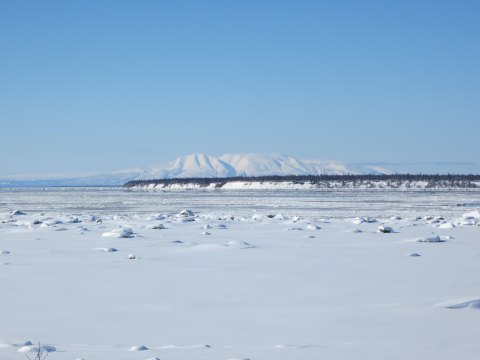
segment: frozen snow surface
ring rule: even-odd
[[[140,192],[106,188],[0,189],[0,360],[11,360],[34,356],[39,349],[51,359],[216,360],[248,359],[425,360],[478,359],[480,312],[480,190],[449,190],[395,191],[391,190],[317,191]]]

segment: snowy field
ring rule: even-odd
[[[0,360],[24,359],[40,340],[50,360],[160,359],[165,360],[301,359],[368,360],[477,360],[480,353],[480,211],[480,190],[395,191],[387,190],[277,191],[200,191],[154,192],[87,188],[79,189],[0,189]]]

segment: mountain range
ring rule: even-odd
[[[117,186],[131,180],[175,178],[188,178],[192,177],[201,178],[247,176],[290,175],[309,175],[378,174],[392,174],[396,172],[385,168],[377,166],[360,164],[351,164],[335,161],[303,160],[290,156],[278,154],[228,154],[217,157],[201,154],[190,154],[176,159],[165,165],[155,166],[145,169],[130,169],[109,173],[78,176],[67,176],[69,175],[38,177],[18,176],[12,177],[4,176],[0,177],[0,186],[101,186]]]
[[[372,166],[355,164],[347,164],[335,161],[301,160],[291,156],[276,154],[229,154],[216,157],[203,154],[190,154],[192,155],[182,156],[171,162],[167,166],[155,167],[151,168],[143,175],[147,178],[166,178],[207,177],[263,176],[266,175],[310,175],[333,174],[337,175],[346,174],[391,174],[392,172],[384,168]]]

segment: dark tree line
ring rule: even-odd
[[[216,188],[220,188],[227,183],[236,181],[247,182],[291,182],[297,184],[305,184],[305,183],[322,185],[328,187],[328,184],[337,183],[339,182],[345,185],[351,184],[353,185],[384,182],[390,187],[397,187],[402,185],[421,181],[427,183],[426,187],[434,187],[477,188],[476,182],[480,182],[480,175],[460,175],[448,174],[444,175],[436,174],[431,175],[417,174],[408,174],[378,175],[368,174],[366,175],[294,175],[250,176],[231,177],[221,178],[176,178],[166,179],[136,180],[125,183],[124,187],[130,188],[132,187],[153,185],[165,187],[175,184],[183,185],[190,184],[196,184],[203,188],[214,184]]]

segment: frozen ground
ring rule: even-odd
[[[193,360],[262,359],[408,360],[478,359],[480,315],[480,215],[480,191],[418,191],[212,192],[190,191],[171,193],[126,192],[120,189],[1,189],[0,197],[0,360],[20,359],[39,341],[52,351],[47,358],[60,360],[151,359]]]

